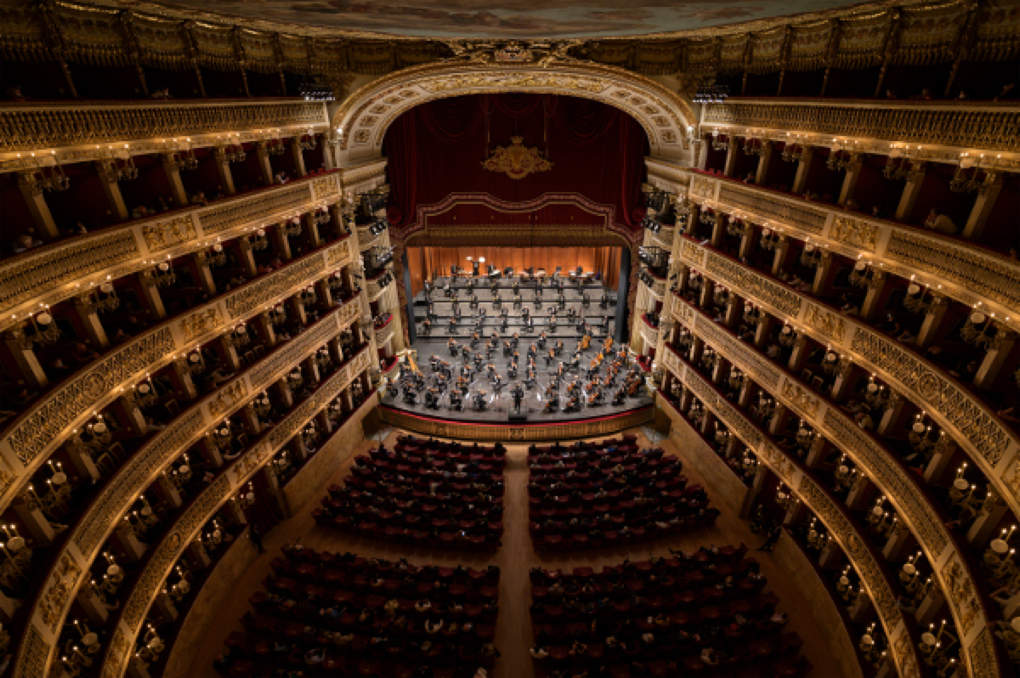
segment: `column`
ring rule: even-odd
[[[286,233],[286,224],[274,224],[269,230],[270,237],[272,245],[281,259],[285,261],[292,259],[293,257],[288,237]]]
[[[291,137],[289,144],[294,166],[298,177],[302,177],[307,174],[302,149],[300,143],[300,136]]]
[[[270,322],[268,312],[263,312],[255,316],[253,324],[257,333],[264,343],[269,347],[275,346],[277,339],[271,322]]]
[[[795,340],[788,363],[789,369],[796,374],[799,374],[811,351],[811,340],[807,335],[799,334]]]
[[[211,296],[216,295],[216,284],[209,265],[206,251],[199,251],[190,256],[185,258],[190,265],[195,276],[196,282]]]
[[[904,426],[904,419],[908,402],[905,398],[898,393],[892,392],[889,397],[886,406],[880,419],[876,427],[876,434],[880,436],[895,436],[897,430],[903,430]]]
[[[723,170],[723,174],[728,177],[732,177],[736,159],[736,137],[730,136],[727,140],[727,147]]]
[[[845,173],[838,200],[839,206],[845,206],[847,200],[851,198],[854,192],[862,167],[862,157],[857,153],[851,153],[848,165],[845,170]]]
[[[876,489],[874,485],[866,475],[860,474],[850,489],[845,502],[848,507],[853,510],[864,510],[874,501],[876,493]]]
[[[236,193],[236,190],[233,179],[229,160],[227,159],[225,146],[217,146],[214,150],[214,156],[218,178],[222,187],[222,192],[227,195],[232,195]]]
[[[868,283],[868,288],[861,306],[860,314],[862,319],[870,321],[874,319],[876,315],[885,308],[889,296],[892,290],[889,277],[884,271],[878,270],[873,268],[873,274],[871,279]]]
[[[726,233],[725,224],[726,216],[721,212],[716,212],[711,232],[710,243],[713,247],[718,248],[722,245]]]
[[[179,207],[184,207],[188,206],[190,202],[181,177],[179,168],[173,153],[164,153],[162,157],[162,165],[171,188],[171,192],[174,200]]]
[[[863,373],[861,370],[857,369],[849,359],[844,357],[840,359],[840,362],[836,379],[833,384],[832,389],[832,399],[838,403],[844,401],[848,393],[852,390]]]
[[[983,389],[991,388],[998,378],[1003,366],[1012,352],[1016,341],[1016,334],[1005,327],[999,325],[973,380],[976,387]]]
[[[777,243],[774,249],[774,254],[771,269],[772,275],[779,276],[783,271],[786,265],[789,256],[790,248],[790,239],[784,235],[780,235]]]
[[[33,344],[25,335],[23,329],[16,327],[3,333],[0,343],[0,359],[14,367],[13,371],[22,376],[29,387],[41,389],[48,385],[48,379],[33,349]]]
[[[815,274],[812,283],[812,295],[818,297],[827,297],[830,292],[832,283],[835,280],[836,274],[832,253],[826,250],[821,252],[818,266],[816,267]]]
[[[963,230],[962,237],[975,240],[981,236],[1001,190],[1003,182],[1002,175],[998,172],[986,171],[985,175]]]
[[[799,154],[797,167],[790,191],[795,194],[802,194],[805,189],[815,151],[814,146],[802,146]]]
[[[59,233],[51,212],[45,200],[44,189],[33,172],[19,172],[17,176],[17,183],[25,203],[28,208],[39,236],[48,239],[58,238]]]
[[[207,434],[199,440],[199,450],[204,462],[211,467],[215,469],[223,468],[224,462],[221,453],[215,443],[210,438],[210,434]]]
[[[744,497],[739,514],[740,517],[745,519],[751,516],[755,504],[771,473],[769,469],[763,464],[759,463],[754,477],[750,486],[747,490]]]
[[[957,458],[958,448],[956,444],[949,435],[942,431],[933,448],[933,453],[928,462],[923,473],[924,480],[928,483],[942,485],[954,468],[954,462]]]
[[[107,336],[98,316],[90,293],[84,293],[73,298],[71,306],[74,312],[72,319],[76,329],[93,342],[95,346],[107,347],[109,343]]]
[[[288,309],[298,321],[302,325],[306,325],[308,321],[304,306],[300,301],[299,296],[292,296],[286,300],[285,304],[289,307]]]
[[[146,307],[152,314],[156,318],[165,318],[167,314],[152,270],[146,270],[138,273],[135,279],[138,287],[139,295]]]
[[[148,424],[133,395],[133,391],[127,391],[112,402],[109,409],[120,424],[135,435],[140,436],[145,434],[148,430]]]
[[[240,360],[235,346],[228,335],[218,335],[212,343],[212,348],[229,368],[230,371],[237,371],[241,366]]]
[[[43,513],[37,501],[27,491],[14,500],[12,504],[16,515],[28,534],[41,546],[49,545],[53,542],[56,532],[50,522]]]
[[[755,331],[754,342],[755,346],[760,349],[765,348],[769,340],[774,321],[773,318],[762,311]]]
[[[755,184],[760,186],[765,184],[766,179],[772,155],[773,146],[771,141],[762,138],[760,148],[761,150],[755,176]]]
[[[911,160],[905,183],[901,197],[896,209],[895,216],[896,220],[901,221],[909,221],[924,181],[926,168],[924,162]]]
[[[274,178],[266,141],[260,141],[256,143],[258,165],[263,179],[266,186],[270,186],[274,184]]]
[[[768,432],[773,435],[781,435],[786,425],[790,412],[786,406],[782,404],[777,404],[775,408],[772,416],[769,420],[768,427]]]
[[[115,527],[111,537],[126,555],[130,562],[138,562],[142,560],[145,554],[146,546],[138,537],[126,516]]]
[[[304,225],[304,234],[307,242],[312,248],[316,248],[322,244],[322,240],[320,236],[315,213],[310,212],[303,215]]]
[[[744,231],[742,235],[738,253],[738,258],[742,261],[747,261],[754,246],[754,230],[753,225],[749,222],[745,222]]]
[[[919,348],[925,348],[937,338],[950,305],[946,297],[939,295],[934,295],[923,320],[916,339],[916,343]]]
[[[816,469],[823,465],[831,449],[832,449],[827,440],[821,435],[816,435],[807,453],[805,460],[806,467],[810,469]]]
[[[164,471],[157,476],[154,485],[154,492],[160,496],[160,498],[175,508],[180,508],[183,502],[182,498],[176,485],[172,482]]]
[[[246,275],[253,277],[257,275],[257,264],[255,257],[250,234],[237,239],[237,249],[241,266],[244,268]]]
[[[120,220],[128,220],[129,214],[117,181],[117,173],[114,162],[115,161],[109,160],[96,161],[97,171],[102,188],[114,215]]]
[[[169,377],[178,396],[190,401],[195,399],[198,393],[193,381],[189,370],[183,359],[174,359],[170,365]]]
[[[907,550],[912,547],[915,542],[909,529],[901,522],[897,522],[896,526],[892,528],[883,547],[881,552],[884,558],[891,561],[901,561],[905,559]]]

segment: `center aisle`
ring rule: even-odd
[[[532,629],[530,613],[530,569],[537,560],[529,535],[527,483],[528,479],[527,448],[522,446],[508,447],[505,472],[504,527],[502,545],[496,556],[496,563],[500,568],[501,575],[500,584],[499,615],[496,627],[496,645],[502,654],[495,667],[496,678],[531,678],[534,674],[533,662],[528,651],[532,642]]]

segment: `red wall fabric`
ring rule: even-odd
[[[417,206],[437,203],[453,192],[487,192],[505,201],[528,201],[548,192],[578,192],[593,201],[616,206],[615,222],[633,229],[641,228],[640,187],[645,175],[644,158],[648,152],[647,138],[641,126],[627,114],[610,106],[585,99],[563,96],[507,93],[495,95],[476,95],[443,99],[418,106],[401,115],[388,129],[383,145],[391,185],[389,218],[397,229],[415,223]],[[523,136],[523,146],[546,150],[553,166],[549,171],[531,174],[519,180],[481,168],[484,161],[496,146],[509,146],[511,136]]]

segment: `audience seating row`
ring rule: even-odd
[[[676,675],[790,677],[805,675],[809,667],[800,655],[800,638],[782,631],[787,617],[775,611],[776,597],[763,590],[766,582],[756,562],[745,557],[746,546],[705,547],[688,556],[674,550],[671,557],[604,567],[599,573],[586,566],[568,572],[535,568],[531,572],[533,625],[536,645],[530,650],[540,674],[553,678],[583,676],[587,678]]]
[[[215,661],[218,672],[230,678],[256,678],[342,676],[413,678],[472,678],[483,669],[489,671],[498,653],[492,643],[497,613],[499,567],[482,569],[415,566],[402,559],[396,562],[363,558],[351,553],[326,553],[295,545],[285,548],[282,556],[275,559],[264,591],[257,592],[250,600],[253,610],[243,616],[243,630],[230,635],[225,652]]]
[[[611,546],[660,537],[682,530],[708,526],[714,523],[719,511],[708,506],[708,498],[702,486],[688,486],[679,459],[664,455],[662,448],[640,450],[633,436],[599,442],[579,442],[566,448],[557,444],[545,447],[532,446],[529,450],[529,502],[531,535],[537,549],[577,548]]]
[[[505,449],[499,444],[490,447],[472,446],[404,437],[399,439],[393,451],[382,446],[356,458],[343,487],[332,485],[321,505],[313,514],[317,523],[347,530],[375,538],[383,538],[414,545],[433,545],[490,550],[498,548],[502,531]]]

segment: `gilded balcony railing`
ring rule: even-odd
[[[107,650],[101,673],[101,678],[119,678],[125,673],[148,610],[175,564],[212,516],[231,496],[235,495],[254,474],[269,462],[277,452],[331,401],[341,394],[371,363],[371,356],[366,346],[356,357],[316,389],[314,393],[277,425],[199,495],[156,547],[126,601]],[[366,400],[358,409],[374,406],[374,396]]]
[[[935,578],[944,593],[960,636],[961,656],[973,678],[984,677],[993,678],[1000,674],[984,602],[969,566],[957,542],[924,494],[918,481],[897,461],[892,453],[858,426],[844,412],[830,404],[797,380],[775,366],[752,347],[738,339],[690,304],[682,303],[674,306],[674,319],[701,338],[721,356],[749,376],[780,403],[801,418],[843,452],[865,473],[885,496],[914,536],[932,566]]]
[[[927,232],[917,228],[871,218],[736,181],[693,172],[690,176],[690,198],[695,203],[785,232],[794,237],[817,244],[854,259],[858,257],[880,264],[886,271],[931,287],[970,306],[981,302],[1003,323],[1020,332],[1020,262],[998,253],[961,240]]]
[[[863,152],[886,154],[892,151],[909,151],[911,157],[941,162],[957,162],[962,154],[984,157],[979,160],[983,168],[1017,171],[1020,167],[1020,110],[1015,104],[917,101],[851,101],[730,98],[724,104],[705,104],[701,132],[718,132],[731,136],[747,136],[785,141],[796,138],[798,143],[816,145],[824,148],[847,147]]]
[[[874,605],[885,634],[893,661],[901,677],[920,676],[920,665],[895,594],[880,564],[864,538],[847,516],[846,511],[832,498],[830,494],[762,434],[758,428],[722,396],[715,387],[684,363],[670,347],[662,352],[661,360],[665,368],[671,372],[731,431],[802,500],[805,506],[821,520],[847,557],[860,579]]]
[[[151,484],[180,453],[214,428],[227,413],[235,410],[267,388],[299,362],[314,354],[323,344],[351,325],[357,318],[358,300],[354,299],[318,321],[288,343],[183,412],[125,463],[95,497],[67,535],[64,548],[56,557],[31,610],[13,673],[18,678],[45,676],[57,650],[56,641],[74,599],[73,595],[90,575],[89,569],[105,541],[142,490]],[[219,482],[231,485],[246,464],[235,465]],[[368,346],[352,364],[361,364],[369,354]]]
[[[329,120],[325,104],[295,99],[246,99],[233,101],[135,101],[111,103],[51,102],[45,103],[11,103],[0,105],[0,171],[11,171],[64,163],[78,162],[223,144],[236,144],[255,140],[329,131]]]
[[[323,277],[335,270],[354,261],[352,237],[305,257],[213,301],[154,328],[128,342],[112,353],[74,376],[18,417],[6,430],[0,440],[0,506],[7,506],[19,492],[21,484],[39,468],[66,437],[67,432],[145,377],[193,347],[220,335],[244,319],[303,289],[310,280]],[[352,318],[358,314],[360,300],[356,297],[344,305],[344,312]]]
[[[954,379],[939,368],[897,342],[862,323],[797,291],[747,267],[725,255],[685,238],[677,244],[678,260],[723,283],[735,293],[790,323],[797,330],[845,355],[921,405],[939,426],[951,433],[954,439],[984,473],[1013,512],[1020,516],[1020,438],[987,406],[979,401]],[[691,309],[687,304],[676,303],[673,307],[674,317]],[[763,368],[772,371],[764,357],[758,357]]]
[[[19,322],[45,305],[53,305],[103,282],[153,267],[157,262],[209,247],[217,241],[229,239],[340,200],[339,174],[330,173],[303,179],[220,201],[212,205],[187,209],[80,236],[39,248],[0,262],[0,331]]]

